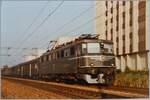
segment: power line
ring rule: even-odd
[[[24,35],[32,26],[38,18],[42,12],[43,12],[46,7],[48,3],[41,9],[41,10],[38,14],[33,21],[28,27],[26,31],[25,30]],[[41,26],[40,24],[39,26],[35,28],[35,30],[33,31],[24,38],[21,42],[21,44],[20,42],[18,47],[22,46],[25,42],[32,34],[34,32],[38,29],[36,28],[39,28],[40,25]],[[49,2],[49,1],[48,0],[48,2]],[[44,20],[45,20],[45,19],[44,18]]]
[[[25,30],[25,31],[22,33],[26,35],[26,33],[30,30],[33,25],[38,19],[40,16],[42,12],[43,14],[43,12],[49,3],[51,1],[47,1],[41,9],[36,16]],[[16,47],[18,48],[10,47],[2,47],[4,50],[4,48],[7,49],[23,49],[24,50],[28,48],[20,48],[20,46],[21,44]],[[21,38],[25,36],[20,36],[17,40],[21,39]]]
[[[99,15],[91,19],[79,26],[69,31],[64,34],[60,35],[62,36],[66,35],[65,36],[72,33],[73,31],[81,29],[81,28],[86,26],[86,24],[87,26],[89,22],[90,24],[90,22],[95,20],[101,17],[102,17],[105,13],[106,12],[102,13]],[[40,47],[42,48],[45,44]],[[115,9],[116,9],[116,7],[112,8]],[[112,11],[110,10],[112,9],[108,10],[108,11]],[[121,5],[121,4],[120,3],[120,5]]]
[[[25,34],[30,30],[28,29],[32,29],[31,28],[35,22],[36,22],[39,17],[40,17],[41,13],[43,13],[43,12],[49,3],[51,1],[47,1],[46,3],[42,8],[37,15],[26,29],[23,33],[24,34]],[[23,36],[20,36],[17,40],[21,39]]]
[[[41,22],[43,23],[41,23],[36,27],[34,31],[33,31],[29,34],[28,35],[25,39],[21,42],[19,47],[23,46],[23,45],[25,42],[26,41],[40,28],[49,18],[51,16],[58,10],[56,9],[59,9],[64,2],[64,0],[62,1],[61,2],[52,12],[47,15],[49,16],[46,16],[44,20]]]
[[[20,44],[21,45],[23,45],[25,42],[26,41],[40,28],[49,18],[50,16],[54,14],[59,7],[61,7],[61,6],[64,2],[65,1],[61,1],[61,2],[49,15],[45,17],[46,18],[42,21],[43,22],[39,24],[34,30],[35,31],[33,31],[29,34],[28,35]]]
[[[23,48],[11,47],[1,47],[1,49],[5,49],[9,50],[16,49],[20,49],[29,50],[37,48],[37,47],[27,48]],[[38,49],[39,49],[40,48],[38,48]]]
[[[63,28],[71,23],[80,17],[92,8],[94,7],[92,6],[88,8],[82,12],[81,13],[70,20],[58,28],[57,27],[56,31],[55,31],[51,33],[56,33],[63,29]],[[43,38],[39,40],[39,41],[43,40],[49,36],[50,35],[46,36]]]
[[[83,11],[78,15],[74,17],[70,20],[58,28],[55,30],[57,31],[51,32],[55,34],[56,33],[63,29],[65,27],[73,22],[84,14],[92,8],[94,7],[92,6]],[[45,37],[39,40],[39,41],[46,40],[44,39],[50,36],[51,35],[46,35]],[[99,3],[96,3],[97,6]],[[43,47],[43,46],[42,45],[42,47]]]
[[[61,6],[64,2],[64,0],[62,1],[61,2],[49,15],[45,17],[45,18],[42,22],[42,23],[37,26],[34,31],[33,31],[29,34],[28,35],[25,39],[21,42],[19,47],[20,47],[24,44],[27,39],[29,39],[29,37],[31,37],[43,24],[47,21],[49,17],[53,15],[57,10],[60,6],[61,8]],[[21,53],[20,51],[19,55]],[[16,52],[15,56],[17,54]]]

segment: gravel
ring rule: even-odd
[[[14,82],[4,79],[2,79],[2,99],[68,99],[70,98],[63,95],[52,92],[50,92],[39,89],[29,86],[22,84],[21,84]]]

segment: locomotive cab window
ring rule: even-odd
[[[88,53],[100,53],[100,44],[98,43],[87,43],[87,49]]]
[[[113,45],[108,43],[100,43],[104,46],[101,46],[101,52],[106,53],[113,53]]]

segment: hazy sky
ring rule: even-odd
[[[44,24],[35,31],[34,31],[37,26],[43,21],[45,17],[55,9],[61,2],[59,1],[2,1],[1,8],[1,45],[3,48],[1,48],[1,61],[0,66],[5,65],[3,64],[13,65],[23,61],[23,55],[30,55],[32,50],[32,49],[29,48],[34,48],[36,47],[41,48],[46,48],[49,40],[55,39],[58,37],[63,36],[80,34],[85,33],[93,33],[95,32],[94,25],[94,21],[90,21],[87,25],[86,22],[95,17],[95,10],[94,5],[95,5],[94,1],[65,1],[53,14],[53,15],[48,18]],[[85,10],[88,9],[88,11],[70,23],[69,24],[65,24]],[[35,19],[36,17],[37,19],[30,28],[28,31],[27,28]],[[9,49],[4,48],[5,47],[12,47],[12,48],[8,50]],[[27,48],[26,50],[22,50],[22,48]],[[8,54],[10,54],[10,56],[4,56]],[[40,13],[43,8],[42,13],[38,14]],[[27,40],[26,37],[30,37]],[[35,16],[40,15],[37,17]],[[65,26],[62,28],[60,27]]]

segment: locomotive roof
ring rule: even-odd
[[[90,36],[81,37],[81,36],[72,41],[65,43],[62,44],[57,46],[56,48],[55,46],[55,49],[50,50],[47,52],[46,52],[42,55],[41,56],[47,55],[51,53],[56,51],[56,52],[62,49],[64,49],[68,47],[70,47],[74,45],[82,43],[95,42],[102,42],[106,43],[113,44],[113,42],[109,40],[99,39],[98,36],[100,35],[96,35],[92,37],[91,38],[91,34]]]

